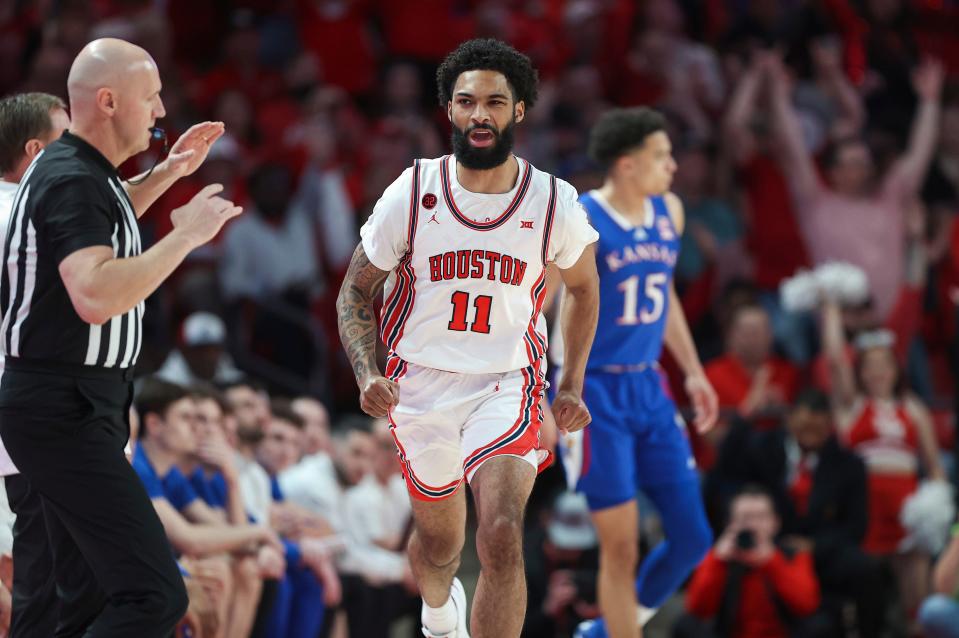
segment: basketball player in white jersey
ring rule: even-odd
[[[567,290],[563,318],[567,360],[552,409],[561,432],[581,430],[591,420],[581,397],[585,363],[596,327],[598,292],[593,244],[597,239],[571,185],[540,171],[512,154],[513,130],[536,100],[537,75],[528,58],[496,40],[471,40],[449,55],[437,72],[439,96],[452,125],[454,156],[417,161],[384,192],[364,228],[338,299],[339,329],[361,390],[361,407],[372,416],[388,415],[413,503],[414,529],[409,548],[411,566],[423,598],[423,634],[432,637],[468,638],[465,593],[455,575],[464,541],[466,514],[465,479],[471,486],[478,514],[477,548],[482,568],[473,606],[471,629],[474,638],[517,638],[521,632],[526,604],[521,535],[524,508],[544,453],[539,450],[540,401],[544,388],[546,330],[540,313],[545,297],[545,269],[550,262],[559,268]],[[388,351],[385,375],[378,370],[373,299],[385,280],[380,332]]]

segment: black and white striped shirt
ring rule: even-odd
[[[141,253],[141,245],[136,215],[115,168],[100,152],[80,138],[68,132],[38,155],[22,179],[16,194],[4,244],[2,273],[0,277],[0,349],[6,357],[110,368],[128,368],[136,363],[142,340],[143,303],[101,325],[93,325],[82,320],[75,310],[57,268],[63,259],[78,250],[93,246],[111,246],[116,257],[130,257]]]

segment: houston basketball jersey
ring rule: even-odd
[[[580,198],[589,215],[590,222],[599,234],[596,259],[600,280],[600,308],[598,328],[586,369],[599,369],[611,366],[632,366],[656,362],[661,354],[669,303],[669,288],[678,254],[680,241],[663,197],[651,197],[647,200],[645,222],[636,226],[613,209],[597,191],[591,191]]]
[[[389,350],[408,362],[437,369],[465,373],[491,373],[512,371],[541,363],[547,346],[546,328],[540,312],[545,298],[545,266],[551,262],[563,269],[573,266],[586,246],[597,239],[571,185],[538,170],[520,157],[517,183],[508,194],[473,194],[458,185],[454,156],[436,159],[415,161],[384,193],[361,232],[364,249],[373,266],[391,272],[384,287],[384,303],[380,322],[381,338]]]

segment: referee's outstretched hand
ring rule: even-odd
[[[205,244],[215,237],[226,221],[242,213],[242,207],[236,206],[230,201],[215,195],[223,190],[223,186],[219,184],[212,184],[203,188],[185,205],[174,210],[171,214],[171,221],[175,231],[183,234],[196,247]]]

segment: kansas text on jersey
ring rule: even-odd
[[[588,369],[599,369],[610,366],[631,366],[655,363],[661,354],[669,303],[669,287],[678,255],[680,241],[663,197],[649,197],[644,224],[633,225],[609,205],[598,191],[591,191],[580,198],[600,236],[597,251],[597,265],[600,276],[600,304],[599,325],[587,365]]]

